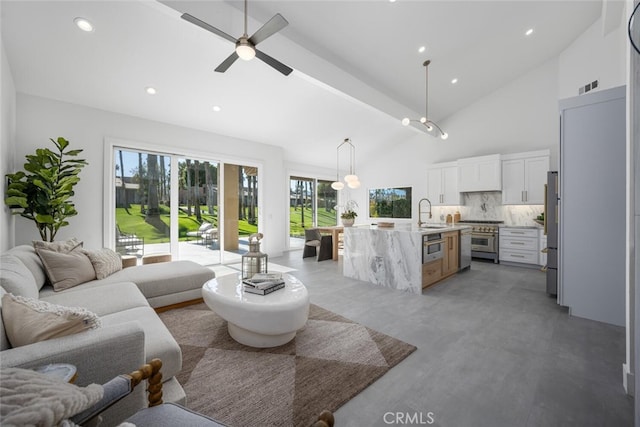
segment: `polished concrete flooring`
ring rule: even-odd
[[[474,259],[470,270],[462,272],[416,295],[387,289],[341,276],[342,262],[326,261],[318,262],[313,258],[302,259],[300,251],[292,251],[270,261],[296,269],[293,273],[307,285],[313,303],[377,330],[417,346],[418,350],[342,407],[335,413],[337,426],[429,425],[458,427],[501,426],[633,426],[633,400],[625,394],[622,384],[622,366],[625,355],[625,328],[569,316],[567,311],[546,295],[544,275],[537,270],[499,265]]]

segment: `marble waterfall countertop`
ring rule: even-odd
[[[348,277],[395,289],[422,295],[422,252],[424,235],[454,231],[471,228],[469,225],[443,225],[429,224],[433,228],[419,227],[409,224],[397,224],[393,227],[381,227],[369,225],[363,225],[344,228],[343,274]]]

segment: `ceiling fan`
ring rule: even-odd
[[[244,33],[240,38],[236,39],[224,32],[197,18],[187,13],[182,13],[181,18],[217,35],[232,42],[236,45],[235,51],[218,66],[214,71],[223,73],[239,58],[246,60],[251,60],[254,56],[261,60],[286,76],[287,76],[294,70],[279,61],[261,51],[257,50],[255,46],[282,29],[288,25],[288,21],[279,13],[275,15],[249,38],[247,31],[247,23],[248,19],[247,10],[247,0],[244,1]]]

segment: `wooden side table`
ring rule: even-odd
[[[157,254],[153,254],[145,255],[142,258],[142,264],[144,265],[148,264],[166,262],[170,262],[171,260],[171,254],[168,254],[161,253]]]

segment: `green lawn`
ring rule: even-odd
[[[296,208],[290,207],[290,236],[304,236],[304,231],[300,208]],[[318,212],[318,226],[332,226],[336,225],[336,211],[332,209],[328,212],[324,209],[320,208]],[[306,229],[312,226],[312,210],[305,208],[304,211],[304,223]]]
[[[145,222],[145,215],[140,212],[140,205],[131,205],[128,212],[123,208],[116,208],[116,222],[123,233],[132,233],[144,238],[146,244],[157,243],[165,243],[169,241],[169,209],[166,205],[160,207],[161,213],[160,218],[165,227],[164,229]],[[179,211],[179,241],[187,240],[186,231],[196,231],[200,225],[196,219],[195,215],[189,216],[185,214],[186,209],[181,207]],[[295,236],[304,236],[304,230],[302,226],[301,211],[292,207],[290,211],[290,235]],[[336,211],[332,210],[328,212],[321,208],[318,212],[318,226],[331,226],[336,225]],[[249,224],[246,220],[239,221],[239,236],[246,236],[257,232],[257,226]],[[312,209],[304,209],[304,224],[308,229],[312,224]],[[202,214],[202,219],[213,224],[217,227],[217,209],[215,215]]]
[[[140,205],[131,205],[128,211],[123,208],[116,208],[116,222],[123,233],[133,233],[140,237],[144,238],[146,244],[157,243],[165,243],[169,241],[169,208],[166,206],[160,206],[161,213],[160,218],[165,227],[158,227],[145,222],[145,215],[140,212]],[[188,216],[181,206],[179,213],[178,221],[179,233],[179,241],[187,240],[186,231],[194,231],[198,229],[200,225],[195,216],[196,215]],[[239,221],[239,236],[247,236],[257,231],[257,225],[251,225],[245,220]],[[201,215],[203,220],[211,223],[217,228],[217,209],[216,214],[212,215],[204,213]]]

